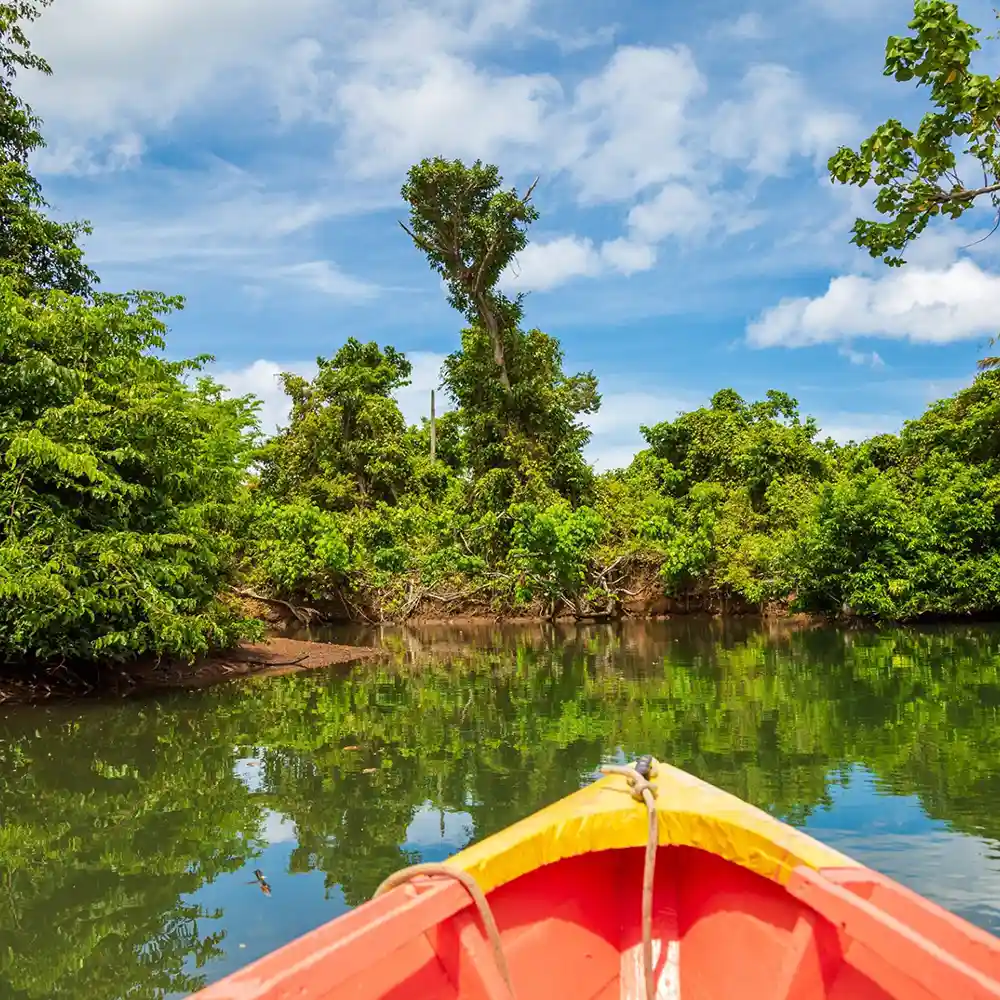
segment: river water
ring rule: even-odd
[[[168,1000],[191,992],[363,901],[389,872],[420,860],[440,860],[590,781],[602,761],[650,752],[729,790],[905,883],[996,934],[1000,932],[1000,631],[989,626],[865,632],[693,620],[583,628],[495,627],[400,630],[354,636],[389,650],[385,664],[264,679],[148,700],[19,710],[0,718],[0,1000]],[[263,871],[272,893],[261,892],[253,869]]]

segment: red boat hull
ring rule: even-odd
[[[729,797],[714,798],[671,769],[662,785],[676,781],[675,798],[684,807],[686,795],[701,806],[700,814],[661,805],[652,928],[656,998],[666,1000],[1000,1000],[1000,941],[930,902]],[[631,817],[640,807],[588,789],[459,855],[454,861],[482,884],[497,924],[517,1000],[646,1000],[640,920],[644,854]],[[198,994],[199,1000],[507,1000],[510,996],[481,920],[465,886],[446,878],[421,877],[335,920]],[[611,823],[620,807],[623,827]],[[682,842],[699,838],[706,847]]]

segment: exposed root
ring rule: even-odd
[[[241,588],[231,588],[231,592],[240,597],[283,607],[301,624],[306,625],[323,618],[323,613],[314,608],[294,605],[286,600],[265,596],[253,591]]]

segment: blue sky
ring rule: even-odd
[[[999,236],[969,251],[961,248],[993,225],[988,209],[926,234],[903,271],[890,271],[848,243],[854,217],[868,213],[872,194],[831,186],[824,163],[840,143],[855,144],[889,115],[914,124],[925,107],[923,94],[880,76],[886,35],[903,32],[913,7],[904,0],[704,0],[697,4],[582,0],[173,0],[57,0],[31,32],[37,49],[54,66],[53,78],[22,78],[20,89],[45,121],[49,146],[35,164],[58,214],[91,219],[95,229],[87,250],[107,289],[152,288],[186,296],[187,308],[172,320],[171,354],[211,353],[226,384],[264,397],[266,422],[280,421],[284,409],[274,373],[308,368],[351,335],[402,348],[414,362],[414,384],[399,397],[411,420],[423,412],[442,357],[457,346],[461,321],[447,306],[439,282],[396,224],[405,214],[398,192],[409,165],[427,154],[497,162],[507,182],[523,187],[536,176],[540,220],[506,284],[528,292],[526,321],[561,339],[568,370],[594,369],[605,395],[589,454],[602,467],[624,463],[642,443],[637,428],[702,404],[723,385],[755,398],[773,386],[789,392],[841,440],[897,428],[933,399],[966,384],[1000,319]],[[993,32],[989,3],[961,2],[964,17]],[[1000,71],[1000,42],[988,42],[979,69]]]

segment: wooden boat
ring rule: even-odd
[[[197,994],[198,1000],[517,1000],[836,1000],[994,1000],[1000,999],[1000,941],[899,885],[732,796],[674,768],[652,762],[652,773],[612,774],[453,857],[442,877],[435,866],[404,875],[371,901],[270,954]]]

